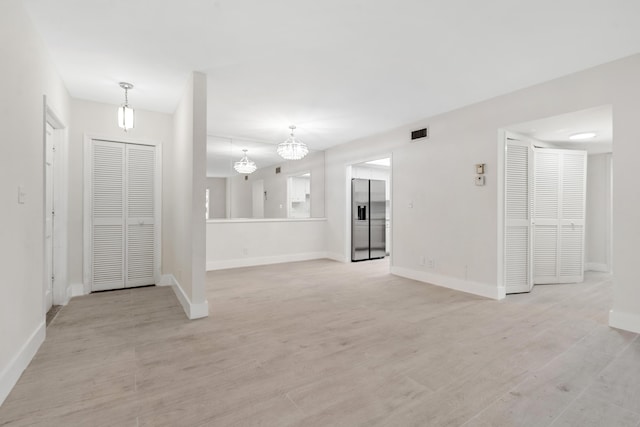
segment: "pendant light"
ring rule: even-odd
[[[128,90],[132,90],[134,86],[132,84],[124,82],[120,82],[119,85],[125,92],[125,102],[118,109],[118,125],[126,132],[130,129],[134,128],[134,110],[128,103]]]
[[[296,126],[290,126],[291,132],[289,138],[283,142],[278,145],[277,152],[281,157],[287,160],[299,160],[306,156],[309,151],[307,145],[295,138],[294,133]]]
[[[240,161],[234,162],[234,168],[238,173],[243,174],[250,174],[257,169],[256,163],[248,159],[247,154],[248,149],[242,149],[244,154]]]

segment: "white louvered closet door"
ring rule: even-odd
[[[586,175],[587,153],[582,151],[565,150],[563,154],[562,192],[561,206],[562,218],[560,224],[560,236],[559,240],[560,256],[559,283],[580,282],[584,281],[584,245],[586,198]]]
[[[534,148],[534,154],[533,209],[533,218],[532,223],[533,227],[534,255],[533,275],[535,284],[557,283],[559,267],[558,258],[558,245],[560,214],[559,200],[560,196],[560,167],[562,158],[559,150]]]
[[[125,205],[125,144],[105,141],[93,141],[92,156],[91,208],[92,212],[91,247],[92,291],[125,288],[125,278],[124,271],[125,261],[124,257],[125,243],[124,213]]]
[[[108,290],[155,284],[155,260],[155,169],[156,161],[155,147],[149,146],[94,140],[92,148],[92,178],[91,207],[92,215],[91,238],[91,249],[92,291]]]
[[[536,148],[534,156],[535,169],[533,233],[534,237],[534,284],[541,284],[579,282],[583,281],[584,237],[586,186],[586,151]]]
[[[505,191],[505,281],[506,293],[512,293],[529,292],[533,285],[531,270],[531,206],[530,187],[532,175],[532,152],[530,143],[508,139],[506,144]]]
[[[155,210],[154,196],[155,192],[154,184],[155,174],[155,147],[149,146],[127,144],[126,148],[127,172],[127,209],[126,222],[127,226],[126,243],[126,287],[154,284]]]

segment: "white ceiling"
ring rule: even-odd
[[[587,150],[591,154],[612,152],[613,144],[612,117],[612,109],[610,105],[598,107],[569,113],[542,119],[521,123],[507,127],[508,130],[542,141],[547,142],[559,147],[581,149]],[[570,140],[569,136],[585,132],[595,132],[595,137],[587,140],[579,141]]]
[[[276,145],[257,141],[239,138],[229,138],[214,136],[209,136],[207,142],[207,177],[230,177],[238,174],[233,168],[234,162],[240,160],[243,155],[243,149],[247,149],[247,155],[250,160],[254,161],[259,169],[279,164],[283,164],[287,162],[278,155],[276,149]]]
[[[208,75],[208,132],[213,135],[230,136],[278,143],[286,138],[290,123],[298,126],[296,135],[313,148],[323,149],[622,57],[640,52],[640,2],[627,0],[590,1],[578,0],[493,0],[489,1],[465,0],[90,0],[23,0],[47,46],[72,97],[115,104],[121,103],[123,95],[117,83],[124,80],[136,85],[129,98],[133,107],[173,113],[190,71],[201,71]]]

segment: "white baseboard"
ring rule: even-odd
[[[206,317],[209,315],[208,301],[205,300],[203,303],[192,303],[174,276],[170,274],[166,274],[161,277],[160,281],[155,286],[171,286],[178,300],[182,306],[185,313],[190,320]]]
[[[608,273],[610,270],[608,265],[604,263],[585,263],[585,268],[584,266],[585,271],[589,271],[602,272]]]
[[[70,284],[67,289],[67,301],[74,297],[86,295],[85,288],[83,283],[73,283],[75,284]]]
[[[488,298],[499,300],[505,298],[505,289],[483,283],[470,281],[448,276],[427,272],[414,270],[395,266],[391,268],[391,274],[435,285]]]
[[[632,313],[610,310],[609,317],[609,326],[614,328],[621,329],[632,332],[636,333],[640,333],[640,315]]]
[[[352,260],[349,259],[343,254],[332,252],[330,252],[326,254],[326,258],[336,261],[344,263],[348,263]]]
[[[300,253],[271,256],[259,257],[251,257],[236,259],[216,261],[207,261],[207,271],[211,271],[225,269],[234,268],[255,266],[275,264],[291,262],[305,261],[317,259],[323,259],[328,257],[327,252],[310,252],[306,253]]]
[[[46,329],[45,321],[43,321],[35,330],[11,360],[8,365],[4,368],[0,374],[0,406],[3,403],[37,352],[39,348],[45,339]]]

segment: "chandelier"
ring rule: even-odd
[[[120,128],[124,129],[125,133],[129,129],[134,128],[134,110],[128,103],[128,90],[132,90],[134,86],[132,84],[124,82],[120,82],[119,85],[125,92],[125,103],[121,105],[118,109],[118,124]]]
[[[238,173],[243,174],[250,174],[257,169],[256,163],[248,159],[247,154],[248,149],[242,149],[244,154],[240,161],[234,162],[234,168]]]
[[[291,130],[290,136],[283,142],[278,145],[277,152],[281,157],[287,160],[299,160],[306,156],[309,151],[307,145],[295,138],[294,133],[296,127],[292,125],[289,127]]]

